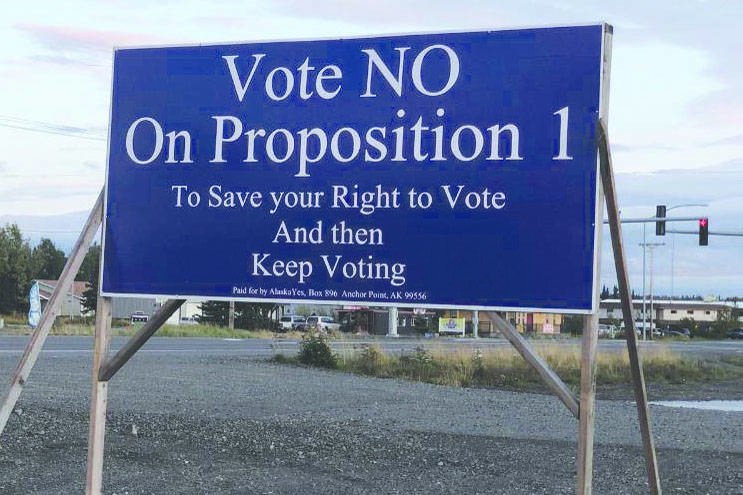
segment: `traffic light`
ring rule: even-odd
[[[699,218],[699,246],[708,246],[708,239],[709,223],[708,218]]]
[[[666,221],[656,221],[655,226],[656,224],[656,236],[665,236],[666,230]],[[656,218],[666,218],[666,205],[657,205],[656,210]]]

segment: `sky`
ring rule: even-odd
[[[709,215],[711,230],[743,231],[743,39],[740,35],[743,3],[736,1],[645,1],[601,2],[579,1],[394,0],[358,1],[354,0],[172,1],[109,0],[105,1],[4,1],[0,7],[0,219],[67,214],[89,210],[103,183],[110,93],[112,46],[178,44],[363,35],[608,22],[614,26],[609,127],[622,216],[653,216],[656,204],[678,205],[696,203],[708,206],[673,209],[673,215]],[[743,238],[711,236],[709,248],[697,247],[696,237],[679,235],[656,238],[649,224],[647,242],[666,242],[654,252],[656,293],[743,295]],[[642,226],[625,224],[625,239],[632,284],[639,289],[642,279]],[[610,286],[614,280],[607,235],[602,266],[602,282]],[[67,246],[75,239],[71,232],[55,232]],[[696,228],[691,223],[677,228]]]

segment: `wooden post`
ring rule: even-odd
[[[593,305],[595,313],[585,316],[584,323],[581,357],[581,385],[579,431],[577,463],[577,481],[576,494],[581,495],[590,495],[592,491],[594,432],[596,351],[598,336],[598,314],[600,298],[599,290],[603,229],[604,193],[601,181],[596,177],[596,218],[594,236],[594,251],[598,257],[594,271],[594,284]],[[613,29],[606,24],[603,37],[601,88],[601,99],[599,109],[599,120],[608,121],[610,72],[611,64]],[[600,158],[597,165],[600,169]]]
[[[228,326],[229,330],[233,331],[234,329],[235,313],[235,301],[230,301],[229,304],[228,322]]]
[[[387,337],[398,337],[398,307],[388,307],[388,330]]]
[[[96,311],[96,324],[92,376],[92,387],[87,462],[86,495],[100,495],[102,488],[103,459],[106,416],[108,383],[99,379],[100,368],[105,361],[108,351],[112,318],[112,298],[99,296]]]
[[[606,199],[613,251],[625,327],[626,338],[633,381],[635,398],[640,426],[650,491],[655,495],[661,495],[661,488],[649,410],[647,402],[647,394],[641,361],[637,347],[637,336],[635,330],[631,294],[625,256],[622,239],[621,225],[613,173],[613,168],[606,129],[604,123],[599,122],[599,151],[601,163],[601,176]]]
[[[36,362],[61,305],[68,293],[83,261],[91,243],[102,221],[103,209],[103,191],[101,191],[81,233],[75,244],[36,329],[29,340],[22,356],[11,379],[9,388],[0,407],[0,437]]]
[[[590,495],[592,491],[593,457],[595,416],[595,387],[596,355],[598,335],[598,313],[584,317],[584,324],[581,354],[581,383],[579,423],[578,461],[578,481],[576,493],[580,495]]]
[[[498,314],[494,312],[487,312],[489,317],[499,331],[516,349],[526,361],[530,365],[535,369],[549,387],[566,406],[576,418],[579,417],[579,405],[573,395],[563,381],[551,370],[546,362],[530,347],[528,343],[515,328]]]

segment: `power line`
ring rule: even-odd
[[[25,233],[48,234],[79,234],[81,230],[43,230],[25,229],[21,228],[20,230]]]
[[[62,125],[47,122],[25,119],[9,116],[0,115],[0,126],[10,128],[50,134],[59,135],[97,141],[106,141],[105,137],[91,133],[88,129],[78,127]]]

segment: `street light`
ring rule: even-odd
[[[671,266],[671,297],[673,300],[674,294],[674,269],[675,247],[675,235],[673,235],[672,238]],[[666,212],[671,211],[669,210],[685,207],[708,207],[709,205],[705,203],[686,203],[672,206],[667,208]]]

